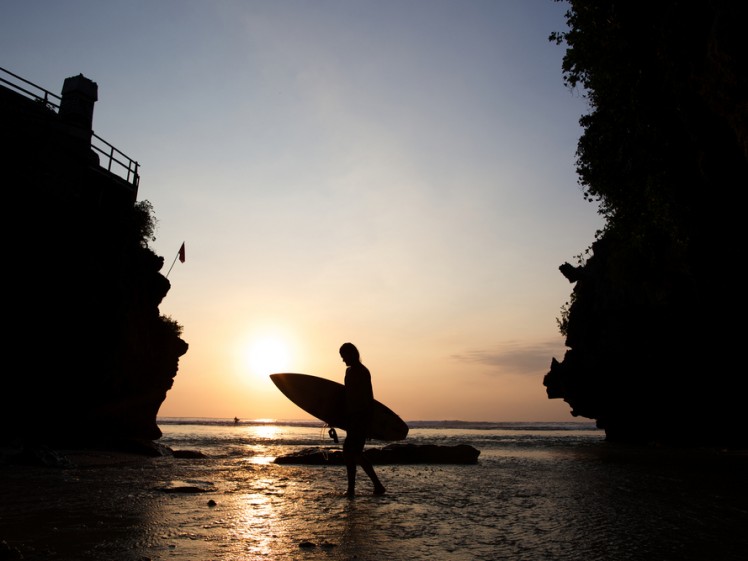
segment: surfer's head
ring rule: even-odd
[[[347,342],[341,346],[339,351],[340,355],[345,363],[349,364],[357,362],[360,362],[360,355],[358,350],[354,344]]]

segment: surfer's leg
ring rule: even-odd
[[[363,448],[364,439],[355,434],[348,433],[343,444],[343,457],[346,468],[348,486],[346,494],[352,498],[355,494],[356,473],[357,464],[360,453]]]
[[[370,461],[362,454],[359,457],[359,462],[365,472],[371,480],[374,486],[374,495],[381,495],[385,494],[386,489],[382,484],[377,475]]]
[[[355,458],[349,454],[344,454],[345,462],[346,466],[347,478],[348,485],[346,494],[350,497],[353,497],[355,494],[356,470],[357,468]]]

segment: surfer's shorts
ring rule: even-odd
[[[365,433],[351,432],[346,434],[346,437],[343,444],[343,451],[351,453],[361,453],[364,449],[366,438]]]

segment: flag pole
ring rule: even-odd
[[[178,258],[182,262],[184,262],[185,258],[185,243],[183,242],[178,251],[166,275],[167,279],[173,267],[177,260]]]

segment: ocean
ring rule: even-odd
[[[164,435],[160,442],[174,449],[194,449],[203,451],[215,457],[239,457],[251,463],[266,463],[278,456],[318,447],[336,449],[324,424],[314,420],[244,420],[196,418],[161,418],[157,421]],[[447,446],[459,443],[473,446],[481,451],[480,460],[491,463],[496,457],[508,454],[533,453],[543,447],[581,447],[598,444],[604,439],[604,433],[591,422],[554,422],[550,423],[445,421],[410,421],[408,438],[404,441],[410,444],[433,444]],[[386,446],[387,442],[369,441],[369,446],[377,447]],[[338,431],[342,441],[346,431]]]
[[[345,498],[346,477],[343,466],[277,464],[274,458],[307,448],[337,449],[321,422],[307,421],[160,418],[161,443],[175,450],[201,451],[206,458],[165,457],[128,459],[98,456],[65,469],[0,466],[0,543],[24,559],[148,561],[153,560],[327,560],[331,561],[502,560],[744,560],[748,549],[748,455],[743,451],[622,446],[606,443],[603,432],[588,422],[538,423],[507,423],[444,421],[409,422],[409,444],[470,445],[481,451],[476,465],[421,464],[375,466],[388,493],[376,497],[360,469],[356,498]],[[371,442],[366,446],[379,447],[387,443]]]

